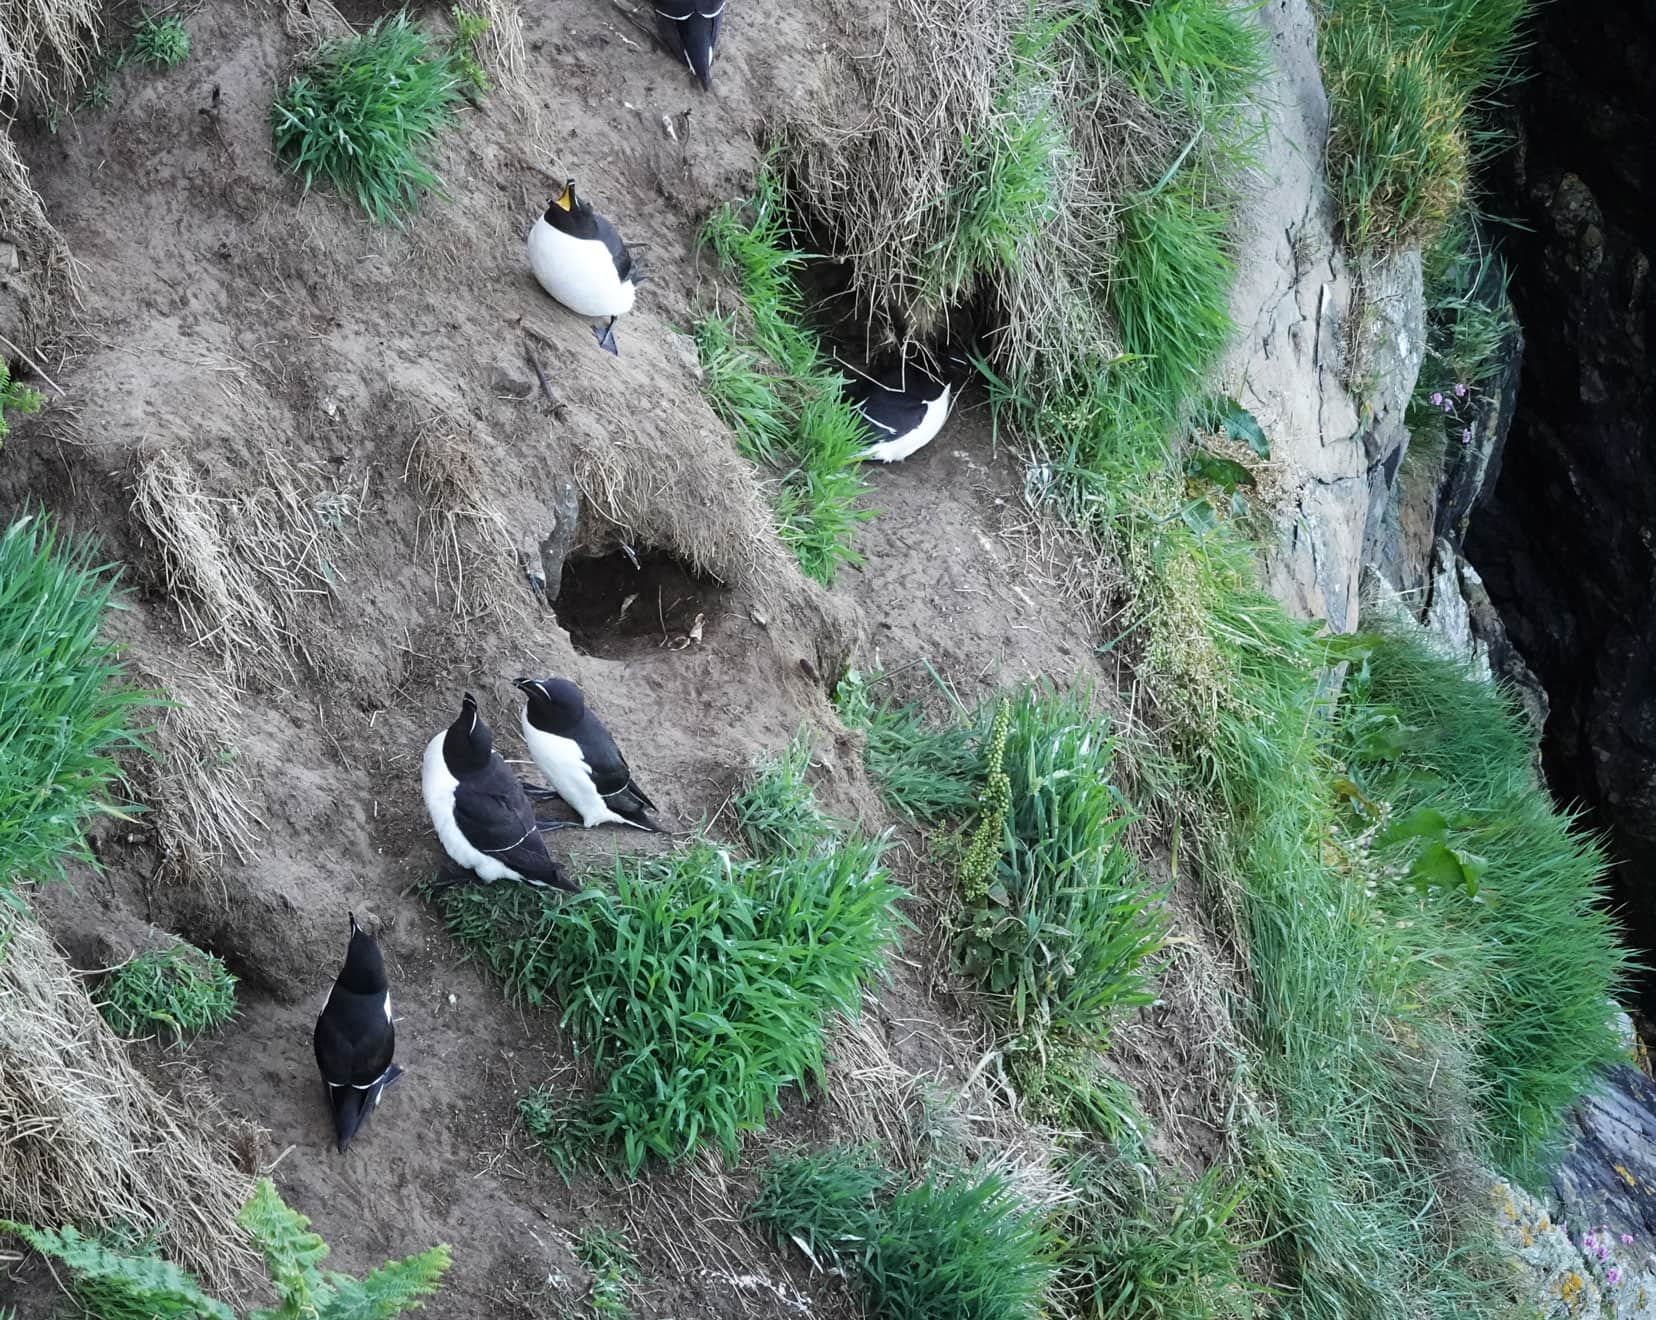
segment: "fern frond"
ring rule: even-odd
[[[132,1257],[112,1251],[99,1242],[82,1236],[72,1226],[57,1230],[44,1230],[7,1220],[0,1220],[0,1233],[12,1233],[40,1253],[62,1262],[78,1278],[96,1282],[125,1300],[142,1301],[154,1314],[197,1315],[202,1320],[237,1320],[228,1306],[206,1295],[187,1273],[159,1257]]]
[[[250,1320],[307,1313],[307,1308],[315,1309],[323,1299],[317,1295],[326,1289],[315,1265],[328,1254],[329,1248],[320,1236],[309,1231],[309,1219],[286,1205],[269,1179],[261,1179],[237,1219],[262,1252],[272,1280],[283,1299],[283,1308],[275,1312],[257,1312]]]
[[[450,1248],[446,1243],[398,1261],[387,1262],[360,1280],[330,1273],[328,1281],[335,1291],[333,1301],[319,1311],[320,1320],[390,1320],[408,1310],[423,1309],[423,1303],[417,1299],[429,1296],[440,1288],[442,1277],[450,1265]]]

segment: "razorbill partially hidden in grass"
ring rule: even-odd
[[[575,892],[579,889],[549,855],[522,785],[492,746],[492,733],[480,716],[474,696],[466,692],[458,718],[445,730],[435,735],[426,746],[421,774],[424,800],[443,848],[458,866],[486,882],[508,879]],[[439,883],[453,883],[464,877],[449,876]]]
[[[657,0],[655,12],[658,33],[670,51],[679,57],[707,91],[711,91],[711,68],[725,9],[725,0]]]
[[[328,1091],[339,1151],[344,1154],[365,1118],[378,1105],[382,1093],[403,1071],[393,1063],[395,1033],[384,961],[375,938],[359,926],[352,913],[350,917],[351,934],[346,959],[315,1025],[313,1041],[317,1063]]]
[[[873,442],[857,456],[862,460],[889,463],[904,460],[931,442],[941,430],[964,381],[968,364],[964,358],[951,353],[946,360],[946,371],[933,372],[912,361],[899,363],[872,377],[857,376],[848,389],[847,394],[862,416],[866,434]]]
[[[636,262],[612,224],[593,210],[591,204],[576,197],[572,177],[533,226],[527,239],[530,267],[544,290],[562,304],[583,317],[609,317],[607,326],[592,329],[601,347],[612,353],[618,353],[613,334],[614,320],[633,309],[637,286],[646,278],[642,262]]]
[[[586,828],[605,823],[623,824],[658,833],[662,828],[646,814],[656,806],[633,778],[628,765],[605,727],[586,707],[581,691],[569,680],[519,678],[515,684],[528,698],[521,718],[524,738],[533,762],[550,783],[552,791],[580,815]]]

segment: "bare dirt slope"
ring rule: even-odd
[[[818,729],[823,796],[836,810],[885,823],[819,682],[853,654],[904,672],[916,691],[927,658],[969,699],[1016,677],[1093,673],[1092,634],[1018,528],[1018,465],[992,451],[984,418],[965,414],[922,456],[874,476],[883,515],[861,539],[868,563],[829,594],[802,580],[768,531],[762,490],[699,395],[693,348],[678,332],[718,296],[692,247],[700,217],[748,187],[760,125],[818,85],[822,27],[811,6],[732,10],[714,96],[701,96],[620,12],[598,0],[555,0],[527,11],[527,102],[504,89],[452,136],[442,166],[451,200],[431,203],[407,233],[370,228],[329,195],[304,199],[272,160],[266,119],[273,91],[304,47],[274,10],[212,2],[189,16],[195,54],[173,75],[120,74],[110,110],[16,130],[47,210],[84,266],[83,329],[49,365],[65,396],[13,436],[0,460],[0,508],[40,501],[78,529],[98,533],[136,591],[116,626],[139,669],[185,702],[156,735],[168,768],[139,782],[155,814],[96,839],[107,873],[37,897],[43,920],[80,967],[102,965],[144,943],[151,922],[222,954],[244,981],[240,1020],[190,1052],[226,1110],[266,1127],[278,1186],[334,1245],[333,1266],[357,1271],[438,1240],[453,1243],[456,1263],[435,1313],[459,1317],[551,1314],[581,1286],[569,1239],[588,1223],[629,1224],[644,1263],[641,1314],[770,1315],[843,1304],[728,1221],[742,1188],[712,1165],[626,1189],[558,1181],[512,1130],[519,1092],[568,1067],[553,1017],[508,1009],[406,889],[439,860],[418,796],[418,753],[474,690],[507,756],[520,755],[512,679],[524,671],[570,674],[585,688],[670,818],[683,827],[715,814],[757,753],[779,748],[802,721]],[[403,1079],[348,1158],[333,1153],[308,1041],[315,1012],[343,953],[348,908],[380,925],[396,997]],[[566,170],[649,256],[654,274],[611,359],[528,276],[521,235]],[[915,1072],[955,1081],[975,1061],[971,1027],[935,989],[934,920],[921,912],[922,932],[862,1035],[846,1038],[835,1079],[897,1100]],[[555,537],[571,482],[583,492],[575,548],[559,613],[534,598],[517,556]],[[779,1136],[862,1132],[870,1112],[837,1092],[833,1100],[791,1105]],[[520,317],[545,334],[539,351],[562,409],[546,407],[524,354]],[[658,843],[604,831],[572,841],[578,860]],[[175,1058],[149,1057],[169,1085]]]

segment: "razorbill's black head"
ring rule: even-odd
[[[378,1104],[382,1093],[402,1072],[393,1062],[395,1033],[384,961],[375,937],[360,927],[352,912],[349,916],[351,935],[345,961],[317,1021],[313,1035],[315,1057],[327,1090],[338,1149],[345,1153],[365,1118]]]
[[[551,785],[551,791],[579,814],[586,828],[605,823],[625,824],[654,832],[661,828],[647,814],[656,807],[635,780],[624,758],[604,725],[587,709],[584,697],[574,683],[560,678],[533,679],[520,677],[515,684],[527,697],[521,727],[532,759]]]
[[[467,692],[455,722],[429,740],[422,763],[422,795],[444,850],[461,869],[486,882],[509,879],[574,891],[577,887],[548,853],[533,810],[521,784],[492,746],[492,734],[478,711],[474,696]]]

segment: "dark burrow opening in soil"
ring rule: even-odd
[[[578,653],[601,658],[625,658],[664,648],[680,648],[713,632],[716,609],[726,593],[726,587],[714,578],[697,573],[666,552],[647,547],[635,558],[622,548],[601,556],[571,557],[564,565],[555,606],[557,617]]]

